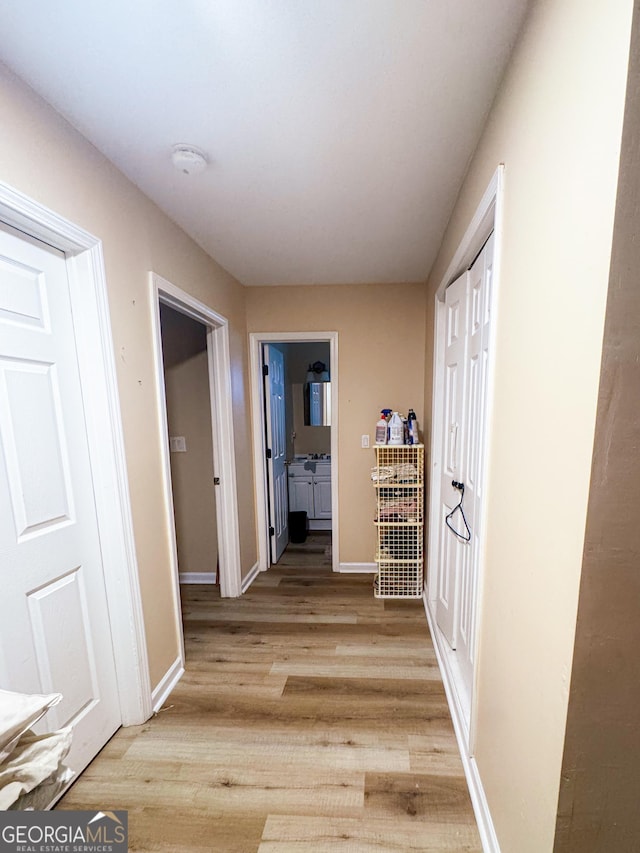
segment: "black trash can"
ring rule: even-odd
[[[294,511],[289,513],[288,517],[289,531],[289,539],[291,543],[298,544],[305,543],[307,536],[307,511]]]

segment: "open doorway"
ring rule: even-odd
[[[228,319],[153,272],[150,277],[153,333],[161,452],[164,472],[164,498],[169,533],[174,584],[174,613],[179,630],[180,653],[153,697],[153,709],[159,708],[184,672],[184,647],[181,610],[180,581],[211,582],[215,575],[222,597],[238,597],[242,591],[232,399]],[[180,369],[166,381],[163,351],[163,332],[175,338],[167,354],[168,374],[176,367],[184,365],[189,378]],[[203,471],[198,473],[198,494],[204,495],[202,507],[195,507],[189,478],[200,464]],[[190,415],[177,410],[185,405],[185,398],[189,398]],[[168,417],[167,392],[173,399],[171,419]],[[197,457],[192,465],[185,459],[190,453]],[[210,487],[203,482],[209,477]]]
[[[209,404],[210,394],[207,352],[207,326],[165,304],[160,304],[160,318],[173,504],[174,510],[179,583],[218,583],[218,546],[214,473],[212,422]]]
[[[259,558],[261,570],[290,557],[292,552],[323,558],[335,571],[339,567],[337,529],[337,380],[337,333],[253,333],[251,337],[252,383],[252,399],[259,541]]]

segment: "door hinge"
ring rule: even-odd
[[[269,368],[267,364],[263,364],[262,370],[263,374],[265,377],[269,375]]]
[[[274,536],[275,534],[275,528],[273,527],[269,527],[269,534],[270,536]]]
[[[220,484],[220,477],[214,477],[213,481],[215,486]]]
[[[266,457],[267,459],[271,459],[272,457],[272,450],[268,448],[266,451]]]

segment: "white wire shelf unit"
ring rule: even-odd
[[[378,569],[374,582],[374,595],[378,598],[421,598],[423,591],[424,539],[424,445],[383,445],[375,447],[376,462],[371,475],[377,496],[375,523],[377,538],[377,545],[375,559]]]

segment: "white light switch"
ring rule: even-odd
[[[364,448],[369,448],[370,446],[370,436],[367,434],[365,434],[361,436],[361,447]]]
[[[186,438],[183,436],[169,436],[170,452],[186,452]]]

